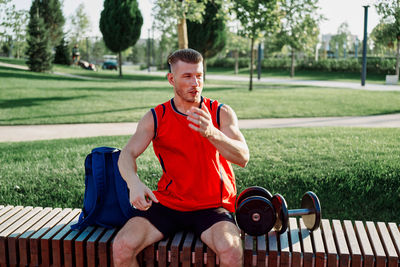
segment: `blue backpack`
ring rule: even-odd
[[[107,228],[121,227],[131,218],[136,214],[137,210],[132,207],[129,200],[129,190],[125,181],[121,176],[117,163],[121,150],[109,147],[99,147],[92,150],[85,160],[85,190],[83,208],[77,224],[72,225],[71,229],[82,229],[88,226],[99,226]]]

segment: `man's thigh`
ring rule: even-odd
[[[121,242],[135,248],[139,251],[156,242],[163,238],[163,234],[145,218],[141,217],[133,217],[121,228],[116,237],[115,242]]]
[[[216,223],[206,230],[201,234],[201,240],[215,252],[223,250],[226,248],[241,248],[242,246],[240,235],[240,232],[237,226],[233,223],[229,221],[221,221]]]

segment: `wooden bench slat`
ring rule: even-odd
[[[72,210],[68,208],[60,211],[59,213],[43,226],[35,233],[30,237],[30,250],[31,264],[35,266],[39,265],[41,261],[41,244],[40,239],[49,231],[54,227],[58,224],[57,223],[70,213]],[[46,259],[50,255],[45,255]]]
[[[355,225],[354,226],[356,230],[357,238],[358,238],[363,257],[363,266],[366,267],[373,267],[374,265],[374,256],[371,245],[368,238],[366,231],[362,222],[360,221],[355,221]]]
[[[393,241],[398,257],[400,258],[400,232],[398,226],[394,223],[388,223],[389,231],[390,231],[390,235]]]
[[[384,250],[374,223],[370,221],[369,221],[367,222],[366,223],[367,229],[367,233],[369,234],[373,249],[375,255],[376,267],[385,267],[386,265],[386,257],[385,252]]]
[[[172,240],[171,247],[171,266],[174,267],[179,267],[180,260],[180,256],[179,249],[183,241],[183,237],[184,233],[181,231],[177,233],[176,233]]]
[[[155,248],[155,244],[151,244],[151,245],[144,249],[143,254],[143,260],[145,261],[146,265],[146,267],[148,266],[151,267],[155,266],[156,257]]]
[[[71,254],[72,256],[75,251],[75,253],[73,259],[75,260],[75,266],[85,266],[86,246],[86,242],[94,231],[96,230],[96,227],[95,227],[90,226],[80,233],[78,237],[76,238],[72,247]],[[72,264],[74,261],[72,260],[71,260]]]
[[[13,207],[7,210],[7,212],[6,212],[0,216],[0,225],[1,225],[21,210],[24,208],[21,206],[15,206],[17,207]]]
[[[329,220],[325,219],[324,218],[321,222],[322,230],[324,235],[323,235],[325,239],[326,249],[328,256],[328,267],[334,267],[338,266],[338,255],[335,244]]]
[[[244,236],[244,266],[247,267],[252,265],[253,255],[253,247],[254,239],[253,237],[246,234]],[[207,252],[208,254],[208,251]]]
[[[0,218],[4,217],[2,216],[4,215],[10,211],[15,207],[11,205],[9,205],[0,210]],[[5,220],[3,219],[1,219],[0,222],[1,223]]]
[[[300,233],[303,246],[303,266],[306,267],[311,267],[315,266],[315,261],[314,254],[312,246],[312,241],[310,232],[306,227],[302,218],[299,219],[300,225]]]
[[[62,266],[63,262],[64,262],[63,239],[72,231],[71,228],[72,225],[77,223],[79,219],[80,214],[78,214],[51,239],[52,257],[53,265],[56,266]]]
[[[111,240],[117,232],[119,230],[115,228],[106,231],[98,243],[99,264],[99,267],[103,267],[110,266],[112,260],[112,256],[110,248],[111,244]]]
[[[194,260],[195,258],[195,262],[194,266],[197,267],[203,266],[204,260],[204,244],[201,240],[200,237],[197,237],[195,244],[195,255]]]
[[[387,266],[390,267],[397,267],[398,265],[398,256],[396,250],[392,241],[388,230],[385,223],[381,222],[377,222],[377,227],[378,233],[382,241],[385,253],[387,257]]]
[[[98,227],[94,232],[88,239],[86,243],[86,266],[91,267],[93,267],[98,266],[99,258],[99,254],[97,249],[98,247],[98,242],[103,234],[106,230],[106,229],[102,227]]]
[[[319,228],[312,232],[311,231],[312,240],[314,241],[315,255],[315,260],[316,266],[326,266],[327,262],[327,256],[324,245],[321,228]]]
[[[278,267],[279,265],[278,256],[278,244],[277,233],[274,231],[272,231],[268,233],[268,246],[269,250],[268,259],[268,266],[271,267]]]
[[[171,238],[167,238],[165,239],[160,241],[158,245],[158,261],[161,267],[162,266],[167,266],[168,264],[168,250],[169,244],[172,240]]]
[[[40,207],[38,208],[39,212],[33,216],[15,231],[7,237],[8,248],[9,252],[9,261],[10,265],[16,266],[19,262],[21,257],[20,255],[19,248],[19,242],[20,244],[19,237],[21,236],[25,233],[42,218],[50,212],[51,210],[50,208],[44,209]]]
[[[194,240],[194,235],[192,232],[188,232],[190,233],[187,233],[184,241],[183,244],[181,257],[182,261],[182,267],[190,267],[192,263],[192,247]]]
[[[37,208],[33,209],[32,207],[27,207],[29,211],[25,213],[26,209],[21,210],[18,214],[23,216],[17,219],[16,221],[12,222],[12,220],[8,220],[7,223],[11,223],[9,226],[4,229],[4,231],[0,233],[0,266],[10,264],[9,261],[10,257],[14,259],[17,255],[10,255],[9,250],[7,237],[13,233],[15,231],[23,224],[38,212],[41,209]],[[12,250],[13,253],[16,253],[16,250]]]
[[[337,248],[339,256],[339,266],[342,267],[350,267],[350,255],[346,240],[342,226],[341,222],[338,220],[332,220],[333,231],[335,240],[337,245]]]
[[[50,210],[45,216],[41,218],[23,234],[18,238],[19,244],[20,264],[23,265],[28,265],[30,262],[30,237],[36,233],[38,231],[44,227],[48,221],[49,221],[61,211],[61,209],[57,208],[57,209],[45,208],[44,211],[48,211],[50,209]]]
[[[347,241],[349,245],[349,251],[351,254],[351,266],[354,267],[362,267],[362,255],[361,251],[352,222],[348,220],[344,220],[343,222],[344,226],[344,229]]]
[[[280,266],[283,267],[291,267],[291,259],[290,244],[288,235],[288,231],[285,231],[285,232],[280,235],[279,234],[280,253]]]
[[[51,258],[52,250],[52,243],[51,238],[53,237],[67,225],[78,215],[80,214],[81,210],[79,209],[74,209],[68,214],[64,217],[43,236],[40,239],[40,244],[41,262],[43,266],[50,266],[52,262],[52,256]]]
[[[256,242],[256,255],[257,259],[256,262],[256,266],[266,266],[267,254],[267,241],[265,235],[260,235],[262,236],[258,236]]]
[[[290,237],[292,249],[292,265],[295,266],[300,266],[302,262],[302,254],[301,245],[300,234],[298,225],[297,220],[296,218],[290,217],[289,220]]]
[[[30,206],[27,207],[23,207],[25,208],[19,210],[2,223],[0,225],[0,233],[5,230],[9,227],[15,223],[22,217],[34,208]]]

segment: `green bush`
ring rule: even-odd
[[[322,59],[316,61],[312,58],[305,58],[307,59],[296,60],[296,70],[309,70],[327,72],[340,72],[361,73],[362,59],[358,58],[334,59],[336,58]],[[367,58],[367,72],[373,74],[395,74],[395,65],[396,61],[395,59],[381,58]],[[288,57],[282,57],[280,58],[264,58],[262,61],[262,70],[288,70],[291,66],[291,59]],[[234,68],[235,62],[235,58],[214,58],[207,61],[208,67]],[[250,64],[250,58],[239,58],[239,68],[247,68]],[[256,58],[254,63],[257,64]]]

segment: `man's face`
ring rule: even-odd
[[[172,73],[168,73],[168,79],[170,84],[174,86],[175,96],[186,102],[197,103],[201,102],[201,95],[203,87],[203,66],[202,62],[196,63],[188,63],[181,61],[177,61],[172,68]]]

